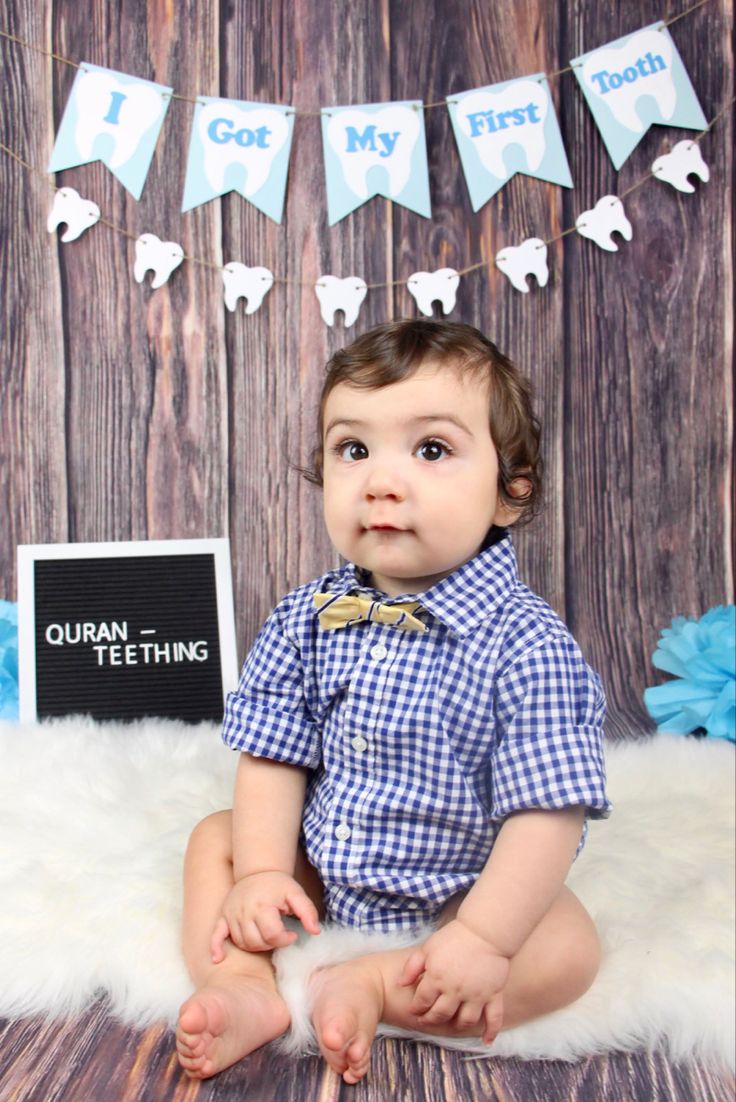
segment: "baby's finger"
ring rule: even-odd
[[[483,1003],[465,1002],[460,1005],[455,1016],[455,1023],[459,1032],[465,1032],[478,1025],[483,1016],[484,1008]]]
[[[287,896],[286,901],[290,908],[292,914],[300,920],[306,932],[315,935],[321,932],[317,907],[305,892],[295,890]]]
[[[222,962],[225,958],[224,945],[229,936],[229,927],[226,919],[222,915],[217,922],[211,938],[210,947],[211,956],[213,963],[218,964]]]
[[[482,1040],[486,1044],[492,1043],[500,1031],[503,1023],[503,997],[499,994],[492,999],[490,1003],[486,1004],[483,1014],[485,1026],[482,1036]]]
[[[458,1009],[459,1004],[458,999],[454,996],[444,994],[439,996],[430,1008],[420,1016],[420,1021],[424,1024],[433,1025],[447,1022],[454,1017]]]
[[[412,952],[405,962],[398,981],[398,986],[410,986],[417,982],[417,981],[424,971],[426,963],[426,955],[419,947]]]
[[[271,907],[260,912],[256,920],[256,925],[263,942],[270,947],[281,947],[292,942],[294,937],[284,937],[287,933],[279,910],[275,907]]]
[[[435,1003],[442,993],[439,987],[425,973],[417,987],[410,1008],[410,1012],[418,1016],[425,1014]]]

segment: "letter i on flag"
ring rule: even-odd
[[[675,44],[664,24],[660,22],[571,60],[571,64],[616,169],[620,168],[652,124],[676,126],[703,131],[707,122]]]
[[[294,113],[291,107],[199,96],[194,114],[182,208],[186,211],[230,191],[236,191],[277,223],[281,222],[287,181]]]
[[[446,99],[474,211],[478,210],[517,172],[569,187],[573,185],[565,151],[545,75],[541,73],[453,95]]]
[[[423,107],[421,101],[404,101],[322,109],[322,130],[326,177],[329,221],[331,226],[375,195],[380,194],[426,217],[431,217]]]
[[[136,199],[140,197],[173,89],[122,73],[83,63],[73,84],[48,167],[50,173],[98,160],[102,161]]]

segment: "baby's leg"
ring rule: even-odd
[[[181,1006],[177,1031],[177,1048],[180,1064],[191,1078],[206,1078],[231,1065],[255,1049],[282,1034],[289,1026],[289,1013],[276,988],[270,953],[250,953],[239,949],[228,940],[225,944],[225,960],[215,965],[211,960],[210,940],[224,900],[233,885],[232,848],[232,818],[230,812],[220,812],[205,819],[194,830],[187,850],[184,878],[183,952],[188,969],[198,991]]]
[[[314,978],[314,1024],[323,1054],[332,1067],[343,1075],[346,1082],[355,1082],[367,1072],[371,1042],[379,1021],[405,1029],[437,1036],[481,1036],[482,1024],[462,1029],[451,1021],[432,1026],[420,1021],[410,1010],[415,989],[398,986],[398,981],[405,963],[412,952],[411,948],[369,955],[323,970]],[[597,973],[600,957],[598,937],[591,919],[572,892],[564,889],[511,962],[508,982],[504,990],[504,1030],[570,1004],[587,990]],[[449,921],[459,905],[459,900],[443,919]]]

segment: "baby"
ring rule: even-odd
[[[591,919],[564,882],[584,835],[585,819],[608,815],[602,749],[603,694],[574,640],[551,609],[519,582],[508,528],[533,514],[540,488],[539,430],[526,381],[490,341],[468,325],[430,320],[403,320],[377,327],[331,358],[322,392],[312,478],[323,487],[325,521],[331,541],[347,564],[288,594],[268,619],[246,660],[238,689],[228,697],[222,738],[240,753],[233,810],[208,817],[193,832],[185,864],[184,953],[197,992],[181,1008],[177,1037],[179,1061],[194,1079],[212,1075],[288,1029],[290,1014],[276,987],[271,954],[297,939],[282,918],[290,914],[315,938],[322,920],[375,933],[362,956],[317,970],[311,978],[312,1022],[324,1058],[350,1084],[365,1076],[378,1022],[428,1034],[484,1038],[568,1004],[588,989],[599,967],[599,942]],[[377,935],[405,932],[401,944]]]

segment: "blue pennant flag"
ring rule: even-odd
[[[292,107],[199,96],[193,119],[182,207],[184,212],[230,191],[236,191],[278,224],[282,220],[293,128],[294,111]]]
[[[457,94],[447,97],[448,108],[474,212],[478,210],[517,172],[569,187],[574,186],[545,74],[541,73]]]
[[[616,169],[620,168],[652,124],[675,126],[697,130],[705,129],[707,122],[675,44],[664,24],[659,22],[574,59],[570,62]]]
[[[83,63],[74,82],[52,153],[48,171],[52,173],[98,160],[102,161],[136,199],[140,197],[172,93],[171,88],[118,72]]]
[[[423,110],[421,100],[322,108],[322,130],[327,190],[329,224],[334,224],[375,195],[382,195],[426,217],[431,215]]]

